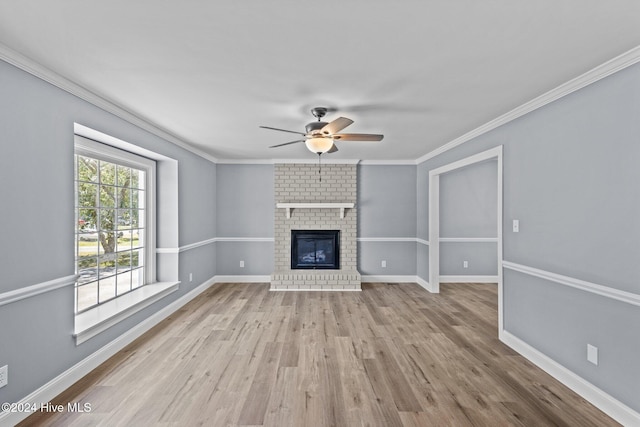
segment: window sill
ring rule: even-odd
[[[152,284],[146,285],[138,289],[92,309],[75,316],[75,328],[74,335],[77,346],[111,327],[179,289],[179,282],[159,282]]]

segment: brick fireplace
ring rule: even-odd
[[[357,166],[353,164],[339,164],[323,165],[320,179],[317,165],[312,164],[284,163],[275,165],[274,179],[276,204],[275,211],[274,272],[271,277],[271,290],[360,290],[361,277],[357,269],[357,209],[355,205],[357,193]],[[292,269],[291,256],[292,230],[340,230],[340,258],[339,269]]]

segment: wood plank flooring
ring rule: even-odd
[[[270,292],[266,284],[216,284],[56,398],[53,404],[91,403],[91,413],[35,414],[19,425],[56,426],[339,426],[602,426],[617,425],[614,421],[504,345],[497,339],[497,287],[490,284],[442,284],[440,294],[431,294],[414,284],[363,284],[363,292]]]

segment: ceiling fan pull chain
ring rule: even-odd
[[[321,154],[323,153],[318,153],[318,162],[319,170],[318,168],[319,178],[319,182],[321,182],[322,181],[321,176]]]

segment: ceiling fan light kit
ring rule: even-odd
[[[328,152],[333,147],[334,143],[333,139],[326,137],[312,137],[314,138],[309,138],[305,140],[305,144],[308,149],[312,152],[318,154],[323,154]]]

